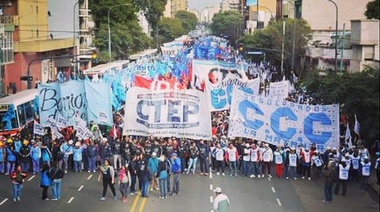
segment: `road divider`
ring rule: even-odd
[[[93,175],[92,174],[88,176],[87,180],[90,180],[91,179]]]
[[[139,212],[143,212],[144,210],[147,199],[148,198],[142,198],[142,201],[139,208]]]
[[[141,194],[136,194],[134,200],[133,200],[130,212],[135,212],[136,207],[139,201],[140,195]]]
[[[67,203],[69,204],[76,198],[73,197],[71,197]]]
[[[276,200],[279,206],[282,206],[282,204],[280,200],[278,199],[280,198],[276,198]]]
[[[273,187],[271,187],[272,192],[275,193],[275,188]]]
[[[81,185],[78,190],[79,193],[82,189],[83,189],[84,185]]]

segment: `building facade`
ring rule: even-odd
[[[171,17],[175,17],[175,15],[178,11],[182,10],[187,11],[188,5],[188,1],[186,0],[169,0],[167,1],[171,1]]]

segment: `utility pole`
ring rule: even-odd
[[[345,24],[344,22],[343,27],[342,42],[341,53],[340,68],[341,73],[343,70],[343,57],[344,51],[345,35]]]
[[[285,35],[285,21],[283,21],[283,28],[282,39],[282,43],[281,58],[281,75],[283,79],[285,75],[284,74],[284,67],[283,69],[284,63],[284,51]]]

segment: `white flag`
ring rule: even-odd
[[[346,130],[345,139],[346,143],[350,149],[352,147],[351,138],[351,134],[349,124],[349,122],[347,122]]]
[[[358,122],[356,114],[355,115],[355,119],[354,132],[358,135],[360,135],[360,123]]]
[[[42,135],[46,134],[44,132],[44,127],[36,121],[34,119],[34,122],[33,133],[38,135]]]

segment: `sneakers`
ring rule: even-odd
[[[258,178],[261,178],[261,175],[258,175]]]
[[[296,176],[295,178],[294,176],[294,180],[297,180]]]
[[[164,197],[163,196],[159,196],[160,199],[164,199]]]
[[[118,199],[117,196],[114,196],[113,199],[116,200]]]
[[[54,201],[57,201],[59,199],[54,198],[50,200]]]
[[[270,174],[266,176],[269,178],[272,178],[272,175]]]
[[[309,182],[311,179],[311,177],[308,177]]]
[[[234,175],[230,174],[231,177]]]
[[[65,173],[67,173],[67,170],[65,170]]]
[[[131,192],[130,195],[132,196],[137,195],[133,192]]]
[[[17,201],[16,198],[13,198],[13,202],[16,202]]]
[[[205,174],[201,173],[199,174],[202,176]]]
[[[303,177],[302,175],[302,179],[305,179],[304,175]]]
[[[261,177],[264,178],[265,176],[263,173]]]
[[[157,186],[157,188],[154,189],[158,191],[160,190]]]
[[[123,198],[122,201],[124,203],[128,202],[127,201],[127,198]]]
[[[220,175],[219,171],[218,173],[217,171],[216,175]]]
[[[104,197],[102,197],[98,200],[103,201],[107,199]]]
[[[330,203],[332,201],[322,200],[323,203]]]
[[[95,170],[91,171],[94,173],[97,171]]]
[[[250,174],[250,178],[255,178],[256,176],[252,174],[251,176]]]
[[[225,173],[222,173],[222,176],[225,176]]]
[[[290,177],[286,177],[287,181],[289,178]]]
[[[234,176],[237,177],[237,174],[235,172]]]
[[[150,191],[153,191],[153,188],[150,188]]]
[[[17,197],[17,201],[21,201],[20,197]]]

